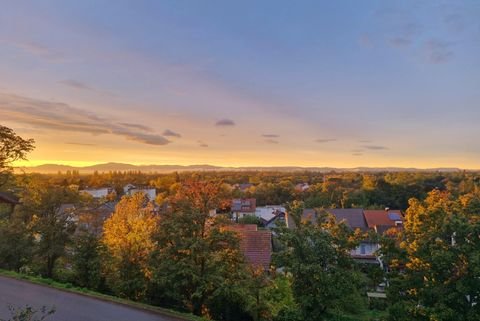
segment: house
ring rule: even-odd
[[[364,210],[359,208],[354,208],[352,209],[326,209],[325,212],[334,216],[337,222],[344,222],[347,226],[353,230],[357,230],[358,229],[363,232],[368,232],[368,226],[364,214]],[[352,250],[350,254],[357,262],[366,263],[379,264],[380,262],[376,255],[376,252],[380,247],[378,243],[366,239],[361,241],[358,247]],[[310,222],[316,225],[320,213],[314,209],[304,209],[302,214],[301,221],[304,222]],[[289,217],[287,212],[286,224],[290,228],[296,228],[295,220],[293,218]]]
[[[335,216],[337,222],[344,221],[353,231],[358,229],[364,232],[368,232],[368,226],[364,214],[364,210],[360,208],[353,208],[351,209],[328,209],[327,212]],[[360,241],[359,246],[351,251],[351,256],[357,261],[361,263],[368,263],[379,264],[379,262],[376,255],[376,251],[381,247],[377,242],[373,242],[367,239]]]
[[[247,198],[249,199],[233,199],[231,203],[231,211],[233,215],[233,218],[237,220],[247,215],[255,215],[256,211],[256,199],[252,198]]]
[[[256,207],[255,214],[256,217],[260,218],[264,226],[268,228],[273,228],[277,225],[275,223],[279,220],[284,220],[285,218],[285,214],[286,210],[285,207],[278,205],[269,205],[261,207]]]
[[[147,196],[150,201],[154,201],[156,197],[156,189],[152,187],[137,187],[131,184],[127,184],[124,188],[124,191],[125,195],[133,196],[136,193],[141,193]]]
[[[232,187],[235,187],[233,188],[239,190],[243,192],[245,192],[249,189],[254,186],[253,184],[249,183],[242,183],[240,184],[236,184]]]
[[[118,203],[116,200],[112,202],[106,202],[97,206],[90,208],[82,209],[78,215],[78,228],[88,231],[96,235],[101,235],[103,230],[103,225],[106,220],[111,217],[115,210],[115,208]]]
[[[277,212],[275,216],[268,221],[264,223],[265,228],[272,229],[276,228],[279,224],[277,223],[282,222],[282,224],[286,224],[286,212]]]
[[[285,207],[278,205],[267,205],[260,207],[256,207],[255,212],[255,216],[256,216],[265,221],[269,221],[279,213],[281,212],[285,213],[286,211]]]
[[[384,210],[364,210],[364,214],[367,224],[368,228],[380,234],[383,234],[387,231],[391,229],[399,229],[403,228],[403,223],[404,219],[403,214],[400,210],[391,210],[387,208]]]
[[[295,190],[299,192],[304,192],[309,189],[310,185],[307,183],[298,183],[297,185],[296,183]]]
[[[4,192],[0,192],[0,204],[5,204],[8,208],[8,213],[12,213],[16,204],[17,206],[19,203],[19,199],[15,196],[12,194]]]
[[[106,197],[113,192],[114,192],[114,189],[109,187],[103,187],[105,188],[89,189],[80,190],[80,193],[85,193],[90,195],[94,198],[99,198]]]
[[[240,249],[244,255],[247,262],[255,268],[260,268],[266,271],[270,269],[272,250],[272,232],[268,230],[259,230],[256,224],[235,224],[227,227],[228,230],[236,232],[240,240]]]

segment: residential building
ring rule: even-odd
[[[124,188],[124,191],[125,195],[129,195],[130,196],[135,194],[136,193],[141,193],[147,196],[150,201],[154,201],[156,198],[156,189],[152,187],[137,187],[131,184],[127,184]]]
[[[235,224],[227,227],[227,229],[236,232],[240,240],[240,249],[244,255],[247,262],[256,268],[260,268],[264,270],[269,270],[271,261],[272,249],[272,232],[268,230],[259,230],[256,224]]]
[[[295,189],[296,191],[300,192],[304,192],[309,189],[310,185],[307,183],[298,183],[300,184],[296,184]]]
[[[369,229],[373,230],[379,234],[383,234],[387,231],[391,229],[399,229],[403,228],[403,223],[404,219],[403,214],[400,210],[391,210],[387,208],[384,210],[364,210],[364,215]]]
[[[80,190],[80,193],[85,193],[90,195],[94,198],[99,198],[106,197],[113,192],[114,192],[114,189],[109,187],[103,187],[105,188],[88,189]]]
[[[256,199],[252,198],[247,198],[249,199],[233,199],[231,203],[231,211],[233,215],[233,218],[237,220],[245,216],[250,215],[254,216],[256,212]]]

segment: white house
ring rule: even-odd
[[[146,188],[135,188],[137,187],[129,189],[126,193],[126,195],[133,195],[136,193],[141,193],[147,196],[150,201],[154,201],[156,197],[156,190],[157,189],[148,187]]]
[[[79,191],[82,193],[86,193],[90,195],[94,198],[98,198],[107,197],[107,195],[111,193],[113,190],[112,188],[104,187],[106,188],[88,189],[83,190]]]

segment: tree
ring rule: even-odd
[[[155,296],[153,300],[157,303],[173,305],[187,310],[197,315],[211,316],[217,320],[248,320],[248,316],[242,307],[247,304],[248,290],[244,283],[248,280],[245,263],[239,249],[239,240],[234,233],[225,228],[229,222],[225,218],[218,216],[214,218],[209,216],[209,211],[219,206],[222,202],[221,194],[222,190],[222,182],[205,182],[195,179],[184,182],[170,200],[171,211],[166,212],[162,217],[156,238],[158,246],[154,254],[151,265],[154,269]]]
[[[423,202],[416,199],[410,199],[400,245],[400,250],[397,256],[391,256],[390,262],[397,263],[390,265],[399,268],[390,273],[391,285],[389,292],[389,296],[393,303],[390,309],[390,320],[434,320],[443,321],[478,320],[480,316],[480,249],[480,217],[477,206],[471,206],[477,202],[473,199],[466,197],[455,199],[447,192],[433,190]],[[473,208],[477,212],[470,212]]]
[[[8,219],[0,219],[0,268],[18,271],[24,266],[31,261],[33,249],[33,238],[30,232],[28,225],[15,217]]]
[[[338,224],[330,217],[324,216],[318,218],[317,223],[300,223],[295,230],[280,227],[277,232],[282,248],[275,256],[275,261],[278,267],[283,267],[292,280],[292,288],[295,300],[305,320],[324,320],[331,313],[338,310],[344,311],[355,306],[351,300],[359,300],[359,292],[360,278],[354,262],[350,255],[350,251],[357,245],[353,232],[343,223]],[[298,203],[293,208],[298,210]]]
[[[34,149],[34,139],[24,139],[16,134],[13,130],[7,127],[0,125],[0,186],[4,185],[8,179],[11,173],[12,169],[11,165],[14,162],[21,159],[26,159],[26,154]]]
[[[101,267],[103,248],[98,236],[88,231],[80,231],[73,237],[73,247],[72,264],[74,275],[74,283],[82,287],[86,287],[92,289],[102,289],[103,285],[101,271]]]
[[[55,264],[59,258],[65,254],[66,247],[70,242],[76,226],[75,219],[74,210],[80,206],[80,195],[74,190],[63,187],[53,187],[43,180],[34,177],[26,186],[22,194],[22,204],[16,210],[15,216],[30,226],[31,234],[34,238],[34,250],[35,258],[40,260],[40,264],[41,274],[47,277],[52,277]]]
[[[105,247],[108,256],[104,267],[106,272],[106,279],[109,286],[113,289],[116,294],[120,296],[138,300],[144,298],[147,290],[147,286],[151,276],[151,270],[148,264],[149,258],[155,246],[155,242],[152,237],[157,229],[158,217],[153,211],[153,206],[142,193],[137,193],[132,196],[124,196],[117,205],[114,213],[105,223],[102,241]]]

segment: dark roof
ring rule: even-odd
[[[0,192],[0,203],[6,203],[14,205],[19,204],[19,200],[15,195],[8,193],[4,192]]]
[[[232,212],[250,212],[254,213],[256,210],[256,199],[254,198],[250,198],[246,199],[233,199],[231,203],[231,208]]]
[[[345,222],[350,228],[355,229],[359,228],[363,231],[366,231],[368,227],[364,217],[364,213],[363,209],[357,208],[353,208],[351,209],[327,209],[326,211],[331,214],[334,215],[338,223],[339,222],[345,219]]]

